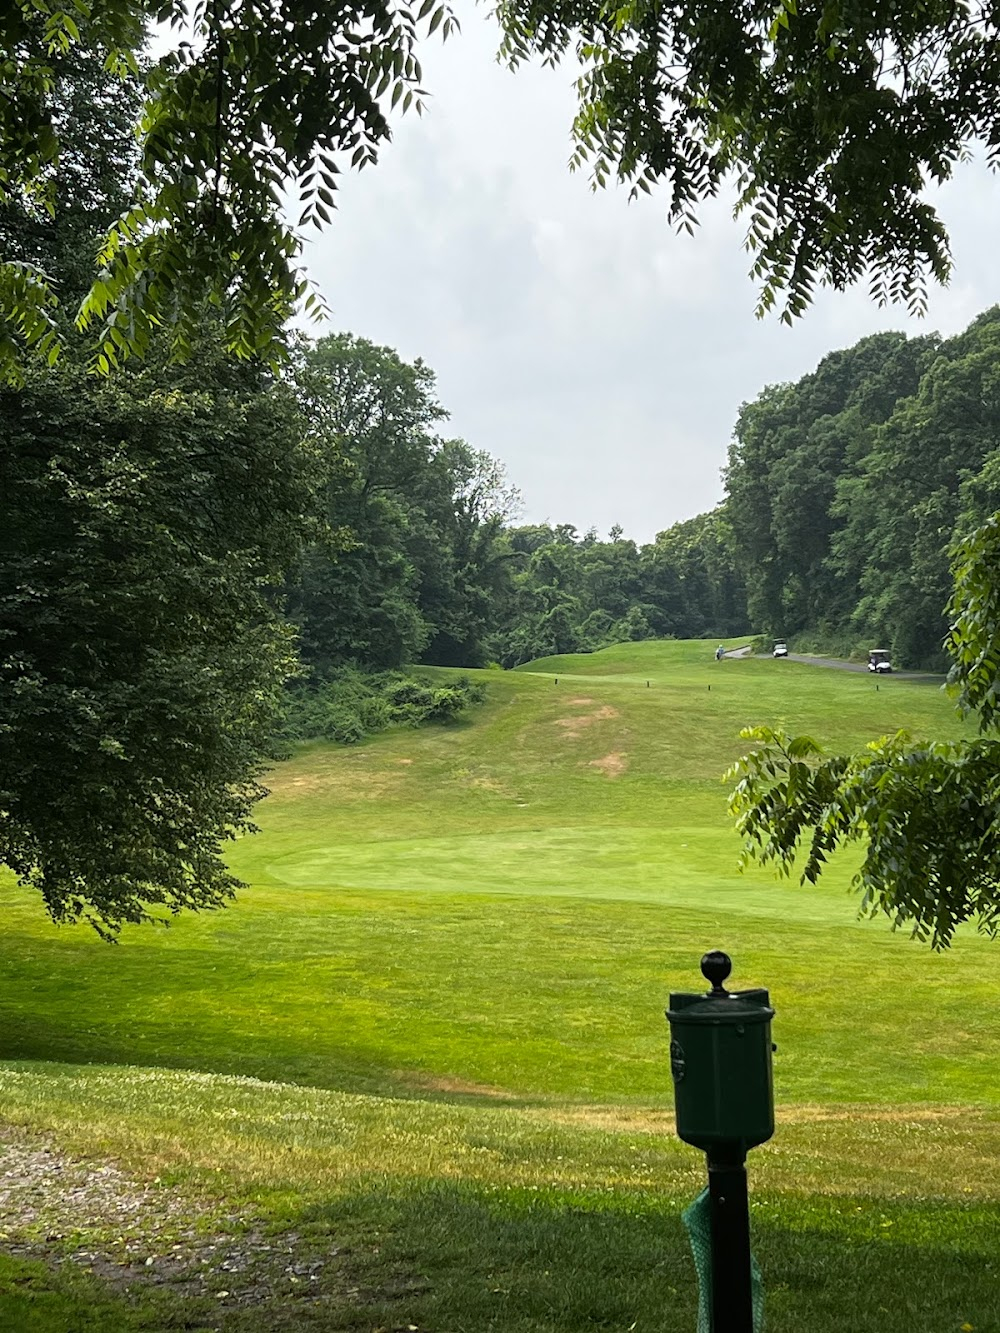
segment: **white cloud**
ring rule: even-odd
[[[722,496],[719,473],[738,406],[768,383],[800,377],[826,353],[881,328],[954,333],[1000,296],[1000,263],[992,243],[1000,199],[1000,185],[979,166],[964,166],[940,197],[952,233],[957,271],[953,287],[933,295],[929,317],[922,324],[871,305],[864,292],[821,293],[810,313],[792,328],[754,319],[755,291],[748,277],[742,230],[723,199],[707,206],[695,237],[676,236],[665,224],[662,200],[642,198],[630,206],[622,189],[592,193],[584,176],[567,171],[574,100],[571,70],[525,69],[512,76],[492,60],[497,38],[494,21],[472,11],[462,36],[441,47],[430,41],[421,54],[431,100],[424,118],[405,117],[377,168],[343,179],[339,213],[332,227],[308,244],[308,267],[333,308],[332,324],[425,359],[437,371],[441,398],[452,414],[451,429],[502,459],[525,496],[527,517],[609,528],[616,520],[641,541],[675,521],[709,507]]]

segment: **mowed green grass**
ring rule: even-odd
[[[1000,1077],[997,1072],[997,946],[968,932],[941,956],[879,922],[858,922],[845,859],[818,888],[800,888],[758,870],[741,876],[720,775],[741,750],[740,726],[776,722],[839,750],[903,726],[919,735],[961,735],[963,728],[935,686],[763,660],[713,660],[714,643],[647,643],[539,663],[513,673],[483,672],[489,702],[458,727],[386,733],[352,749],[310,745],[274,772],[258,836],[233,846],[232,865],[251,886],[230,910],[128,932],[113,950],[82,929],[53,930],[30,897],[8,886],[0,951],[0,1116],[53,1130],[80,1150],[113,1152],[138,1170],[177,1172],[327,1235],[351,1234],[360,1266],[393,1264],[424,1277],[402,1313],[361,1277],[329,1328],[460,1330],[693,1329],[694,1278],[676,1213],[701,1185],[701,1160],[672,1137],[665,1006],[671,989],[699,988],[698,959],[707,947],[724,947],[735,957],[735,984],[769,986],[776,1009],[778,1135],[752,1157],[756,1235],[768,1278],[772,1329],[1000,1329],[996,1274]]]

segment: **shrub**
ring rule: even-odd
[[[434,687],[399,672],[366,673],[357,669],[344,667],[325,675],[295,682],[288,690],[282,730],[279,739],[286,742],[320,739],[353,745],[391,725],[419,726],[428,723],[446,724],[454,721],[466,707],[483,702],[486,696],[485,688],[463,676],[450,686]]]

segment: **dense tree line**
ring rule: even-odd
[[[309,550],[290,594],[306,661],[318,669],[349,663],[387,669],[411,661],[476,667],[494,660],[507,668],[549,654],[595,650],[612,643],[665,636],[730,638],[753,631],[846,652],[884,643],[904,665],[941,668],[952,582],[948,551],[955,541],[984,522],[1000,502],[1000,310],[990,310],[956,338],[881,333],[828,356],[800,382],[768,387],[740,410],[731,445],[723,504],[638,545],[616,527],[605,540],[567,524],[516,525],[518,497],[495,460],[435,433],[445,419],[428,367],[344,334],[304,347],[299,364],[300,397],[316,448],[327,461],[327,537]]]
[[[779,635],[802,635],[843,651],[884,642],[904,665],[941,667],[952,583],[948,554],[951,544],[983,523],[1000,503],[1000,309],[981,314],[962,335],[944,341],[935,335],[912,339],[896,333],[879,334],[825,358],[815,372],[794,384],[771,387],[741,409],[730,452],[725,507],[745,576],[750,617],[758,631]]]
[[[519,500],[499,465],[485,453],[437,433],[447,414],[437,399],[433,372],[420,361],[408,365],[392,350],[346,334],[329,336],[299,348],[294,380],[306,426],[306,440],[322,471],[320,497],[325,530],[306,550],[288,588],[288,614],[298,627],[304,663],[319,674],[347,663],[382,669],[417,661],[470,666],[483,665],[494,600],[504,592],[508,554],[503,529]]]
[[[463,442],[437,433],[447,416],[437,399],[433,372],[421,362],[407,364],[393,351],[349,335],[334,335],[300,346],[295,377],[310,447],[323,470],[324,533],[306,549],[288,588],[288,613],[298,629],[304,663],[318,680],[348,664],[382,670],[413,662],[478,667],[493,661],[508,667],[553,653],[591,651],[615,642],[658,637],[728,636],[747,632],[745,597],[731,530],[721,510],[675,525],[641,548],[615,527],[605,542],[568,524],[515,525],[520,498],[497,461]]]
[[[572,525],[515,527],[506,536],[512,555],[510,585],[488,645],[495,660],[508,667],[551,654],[594,651],[613,643],[664,637],[727,637],[748,632],[745,594],[729,525],[721,509],[678,524],[658,534],[654,542],[639,547],[616,527],[603,542],[592,529],[581,536]]]

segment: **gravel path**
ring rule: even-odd
[[[294,1231],[271,1237],[254,1228],[251,1216],[221,1211],[219,1206],[181,1194],[173,1188],[135,1181],[111,1163],[82,1160],[58,1149],[50,1140],[8,1127],[0,1127],[0,1249],[12,1256],[41,1260],[54,1266],[70,1262],[121,1290],[140,1284],[168,1284],[179,1295],[214,1299],[222,1307],[257,1305],[306,1294],[316,1295],[326,1259],[339,1252],[328,1247],[323,1257],[310,1252]]]

